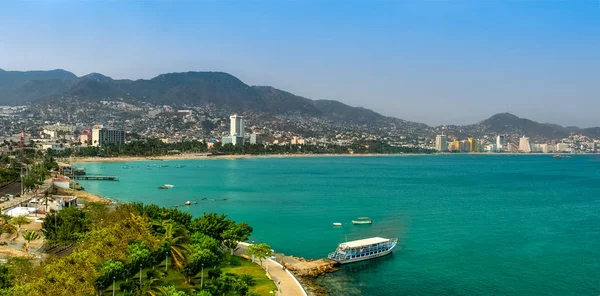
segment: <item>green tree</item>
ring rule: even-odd
[[[188,294],[183,291],[181,291],[177,290],[175,286],[171,285],[166,287],[165,287],[163,295],[166,296],[188,296],[186,295]]]
[[[99,294],[107,288],[113,283],[113,280],[117,280],[122,279],[125,273],[125,266],[123,262],[115,260],[105,260],[101,265],[99,269],[100,275],[95,281],[94,283],[97,293]]]
[[[197,245],[201,247],[203,249],[207,249],[211,251],[216,254],[219,250],[220,245],[218,241],[215,239],[207,235],[197,232],[191,235],[190,239],[190,243],[193,245]]]
[[[191,279],[197,275],[201,270],[203,265],[208,267],[216,264],[218,260],[218,256],[214,254],[211,250],[203,248],[201,245],[194,244],[191,248],[191,252],[189,257],[188,262],[183,268],[182,272],[186,278],[186,283],[190,283]]]
[[[216,213],[205,213],[203,216],[195,218],[191,223],[191,232],[198,232],[209,236],[221,242],[223,241],[223,233],[228,229],[232,227],[235,222],[229,219],[227,219],[227,215],[223,214],[220,215]]]
[[[141,242],[134,242],[129,245],[126,252],[129,264],[135,268],[137,268],[140,264],[147,267],[150,262],[151,256],[151,251],[145,243]]]
[[[42,232],[46,240],[53,243],[73,244],[82,239],[86,233],[90,230],[90,222],[86,212],[73,207],[65,208],[58,212],[54,212],[46,216],[42,225]]]
[[[246,253],[255,257],[259,259],[262,266],[262,260],[272,255],[272,250],[270,246],[266,244],[253,244],[249,246],[248,246],[246,250]]]
[[[239,242],[248,239],[253,230],[246,222],[242,222],[232,226],[223,232],[222,236],[223,238],[223,245],[230,251],[229,255],[233,255],[234,252]]]
[[[248,287],[246,283],[238,278],[232,274],[225,274],[214,280],[212,284],[214,288],[213,294],[220,295],[225,295],[231,292],[240,292],[240,294],[244,295],[248,292]]]
[[[26,250],[29,250],[29,246],[31,242],[40,238],[40,235],[37,233],[33,231],[27,231],[23,236],[26,242]]]
[[[0,264],[0,289],[5,289],[11,287],[13,283],[14,274],[12,272],[8,267],[2,264]]]

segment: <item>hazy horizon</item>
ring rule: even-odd
[[[600,28],[598,1],[481,3],[477,2],[386,2],[366,3],[354,2],[344,5],[334,2],[251,2],[247,3],[195,2],[65,2],[13,2],[0,4],[0,41],[7,46],[0,47],[0,68],[7,70],[65,69],[80,76],[96,72],[118,79],[148,79],[167,72],[218,71],[230,73],[250,85],[268,85],[311,99],[328,99],[371,109],[381,114],[433,125],[475,123],[497,113],[507,112],[536,121],[583,127],[600,126],[598,116],[600,85],[596,80],[600,71]]]

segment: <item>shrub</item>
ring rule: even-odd
[[[248,286],[252,286],[256,285],[256,281],[251,275],[245,274],[240,277],[242,281],[248,285]]]
[[[222,272],[220,269],[213,269],[208,271],[208,276],[210,279],[219,278],[221,276]]]
[[[159,272],[155,271],[157,270],[151,269],[146,272],[146,276],[148,280],[149,279],[158,278],[159,276]]]

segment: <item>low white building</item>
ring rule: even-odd
[[[51,149],[57,151],[64,151],[65,149],[65,148],[64,144],[59,144],[53,143],[55,144],[42,144],[41,146],[43,150]]]

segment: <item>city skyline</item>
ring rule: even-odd
[[[90,3],[68,2],[36,3],[17,2],[4,4],[0,14],[6,26],[0,27],[3,43],[12,45],[0,49],[0,68],[7,70],[25,70],[64,68],[81,76],[95,71],[116,78],[150,78],[165,72],[200,71],[224,71],[239,77],[248,84],[273,86],[307,98],[337,100],[350,105],[368,108],[385,115],[433,125],[474,123],[492,114],[506,111],[540,122],[550,122],[568,126],[592,127],[600,125],[594,112],[600,105],[593,97],[600,89],[594,80],[600,68],[599,61],[594,58],[600,47],[596,2],[508,3],[420,3],[407,1],[400,3],[355,3],[342,7],[333,2],[313,3],[178,3]]]

